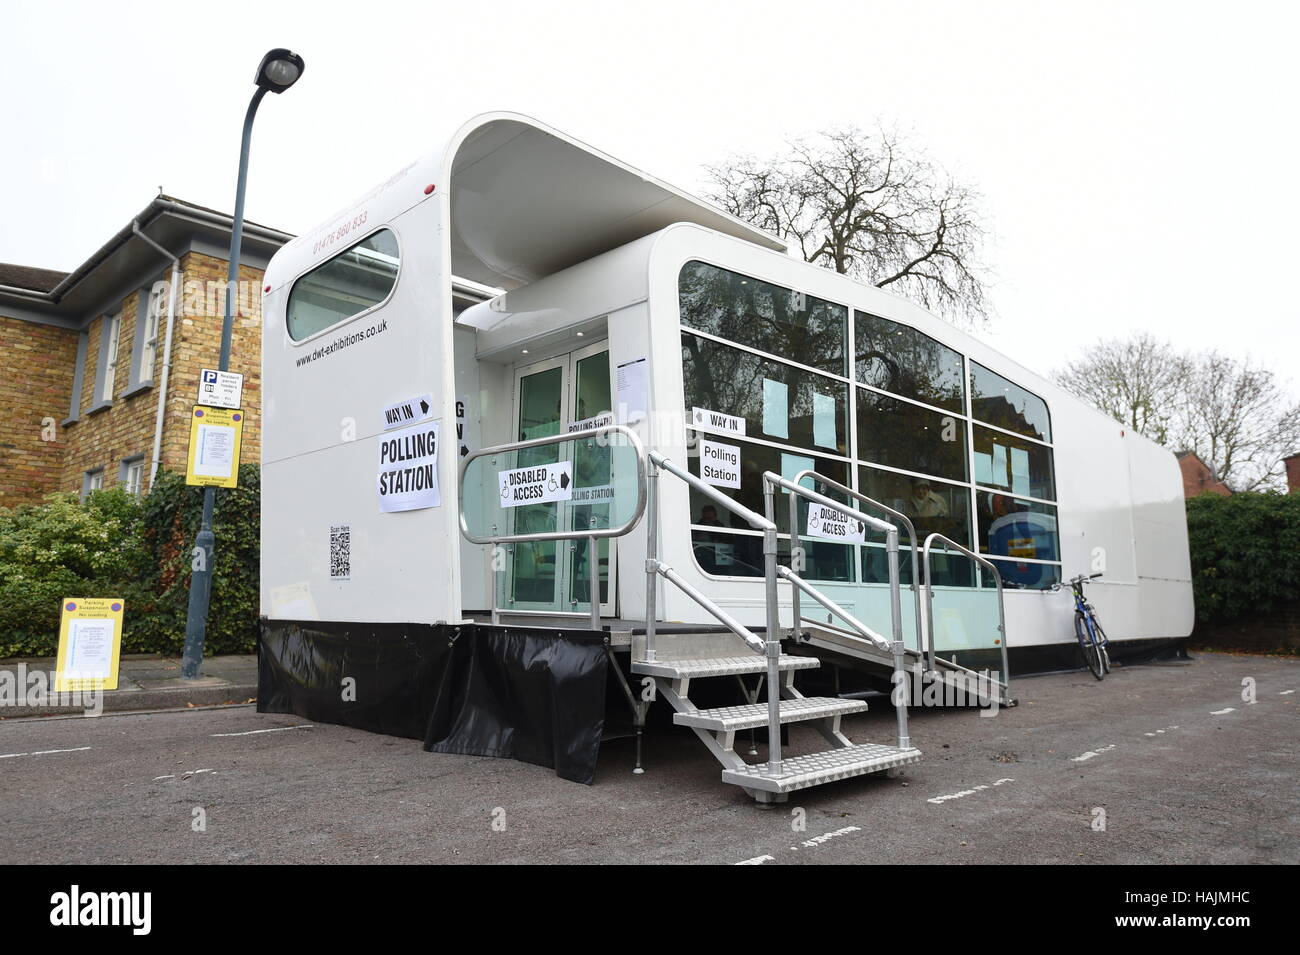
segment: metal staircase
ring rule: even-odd
[[[1009,705],[1001,581],[995,565],[943,536],[931,533],[919,551],[924,561],[924,588],[918,586],[916,529],[904,514],[811,470],[790,480],[768,471],[763,475],[764,515],[757,514],[655,451],[646,451],[631,430],[619,425],[601,425],[581,431],[482,449],[464,458],[460,473],[461,529],[466,539],[480,544],[587,539],[592,554],[598,539],[624,536],[646,515],[646,615],[643,641],[638,646],[634,631],[608,629],[605,642],[615,677],[633,712],[637,738],[636,773],[640,773],[640,739],[649,702],[634,694],[613,656],[612,637],[628,637],[631,673],[652,679],[657,693],[674,709],[674,724],[690,728],[722,765],[721,781],[738,786],[765,807],[786,801],[790,792],[860,775],[897,770],[922,758],[908,734],[909,677],[956,686],[974,677],[1004,705]],[[504,533],[503,519],[489,511],[485,529],[470,529],[465,506],[466,475],[475,461],[534,447],[617,438],[635,453],[637,498],[621,524],[528,533]],[[659,558],[659,474],[675,476],[717,506],[729,510],[762,534],[766,627],[751,630]],[[882,637],[801,576],[805,558],[798,527],[798,498],[822,505],[885,535],[888,565],[891,636]],[[985,566],[997,581],[1002,677],[970,670],[935,655],[933,636],[929,548],[937,541]],[[847,658],[890,679],[897,729],[893,742],[854,743],[841,730],[842,717],[867,710],[862,700],[804,696],[794,685],[795,672],[821,666],[817,657],[782,652],[782,641],[813,647],[832,659]],[[663,647],[656,646],[658,585],[661,577],[717,620],[721,627],[664,625]],[[899,526],[910,535],[918,650],[908,649],[903,642]],[[693,681],[723,678],[740,681],[747,703],[701,708],[689,697]],[[796,723],[808,724],[830,745],[817,753],[783,754],[782,727]],[[774,507],[777,490],[789,494],[791,566],[780,565]],[[737,733],[765,730],[768,746],[766,761],[748,763],[736,750]],[[807,476],[825,489],[885,513],[898,523],[880,519],[802,485]],[[804,618],[799,607],[806,596],[840,619],[843,626]],[[599,610],[598,574],[591,574],[590,627],[598,632],[604,629]],[[777,587],[790,586],[791,628],[781,628]],[[490,618],[496,624],[502,615],[494,599]],[[586,614],[556,612],[554,616],[571,620]],[[747,756],[759,756],[751,734]],[[746,675],[759,675],[757,686],[745,684]]]
[[[790,792],[856,776],[899,769],[922,758],[907,736],[907,691],[894,694],[897,723],[897,746],[878,743],[855,744],[841,732],[841,717],[867,710],[864,701],[805,696],[794,687],[794,672],[820,666],[816,658],[782,654],[777,599],[778,580],[784,580],[844,619],[863,640],[892,657],[896,679],[905,676],[898,564],[898,530],[893,525],[826,498],[770,472],[763,475],[767,516],[758,515],[652,450],[649,455],[647,570],[647,618],[645,643],[640,660],[634,655],[632,673],[653,677],[659,694],[675,709],[674,723],[690,727],[723,766],[722,781],[739,786],[762,806],[786,801]],[[680,479],[721,507],[726,508],[763,533],[767,623],[764,638],[760,638],[657,558],[658,476],[660,470]],[[777,563],[777,526],[772,518],[774,489],[778,488],[834,508],[887,534],[894,641],[887,641],[851,616],[794,571]],[[658,576],[671,583],[727,627],[744,644],[728,654],[702,658],[659,659],[655,645],[656,583]],[[688,697],[692,680],[762,673],[766,686],[766,703],[756,702],[758,688],[751,692],[748,704],[701,709]],[[807,721],[831,744],[827,750],[783,758],[781,726]],[[768,759],[762,764],[749,764],[734,750],[737,732],[767,727]],[[735,655],[747,647],[752,655]]]

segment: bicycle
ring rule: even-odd
[[[1075,629],[1081,652],[1088,668],[1099,682],[1111,669],[1107,647],[1108,641],[1092,604],[1085,599],[1083,592],[1083,583],[1102,576],[1101,572],[1090,575],[1078,575],[1068,581],[1075,601]]]

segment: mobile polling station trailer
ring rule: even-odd
[[[723,778],[768,805],[807,785],[901,767],[921,757],[908,736],[906,694],[896,694],[897,738],[854,744],[841,731],[841,717],[865,708],[839,681],[965,687],[1010,704],[1009,672],[1074,646],[1071,599],[1053,588],[1066,570],[1104,571],[1097,590],[1114,653],[1190,634],[1193,605],[1180,473],[1173,456],[913,304],[794,258],[771,236],[525,116],[489,113],[461,127],[444,149],[414,163],[276,254],[267,271],[263,355],[261,708],[422,739],[429,750],[518,757],[590,783],[606,719],[606,689],[625,700],[639,736],[653,694],[719,758]],[[798,720],[817,729],[829,748],[810,753],[782,752],[781,726]],[[804,696],[794,674],[824,665],[838,677],[821,696]],[[734,745],[742,731],[767,730],[766,759],[747,762]]]

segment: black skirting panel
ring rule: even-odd
[[[258,712],[292,713],[317,722],[340,724],[379,733],[423,740],[426,751],[504,757],[553,768],[559,777],[587,784],[592,783],[604,721],[607,659],[602,635],[589,632],[480,625],[353,623],[263,620],[259,653]]]

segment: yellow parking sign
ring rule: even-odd
[[[192,410],[190,442],[186,478],[187,485],[227,487],[237,487],[242,429],[245,414],[239,409],[227,409],[196,405]]]
[[[63,600],[55,681],[55,692],[72,692],[88,690],[117,690],[124,601],[118,598],[68,598]]]

